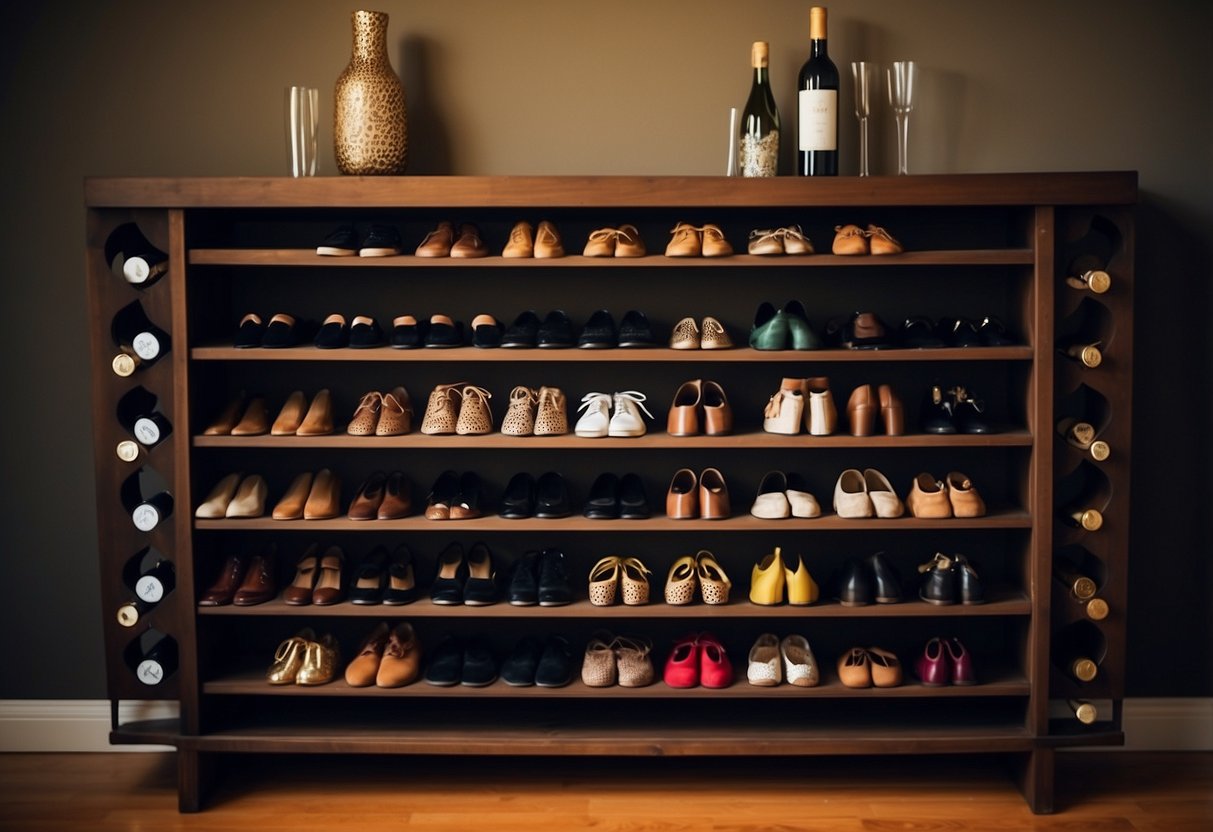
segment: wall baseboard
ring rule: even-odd
[[[107,700],[0,700],[0,752],[111,752],[171,750],[171,746],[147,745],[113,746],[108,743],[110,708]],[[1125,750],[1213,751],[1213,698],[1139,698],[1125,700],[1123,715],[1126,738]],[[178,703],[162,701],[122,701],[119,706],[120,722],[177,717]]]

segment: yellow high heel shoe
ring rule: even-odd
[[[762,605],[777,605],[782,601],[785,587],[785,567],[781,557],[781,549],[777,546],[772,553],[764,556],[760,562],[753,567],[750,591],[750,601],[755,604]]]
[[[819,588],[804,564],[802,557],[797,555],[797,566],[795,570],[788,568],[785,563],[784,570],[787,586],[788,604],[793,605],[809,605],[815,603],[819,598]]]

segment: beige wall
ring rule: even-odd
[[[86,175],[275,175],[285,172],[280,91],[289,82],[319,86],[323,104],[322,173],[332,175],[331,100],[333,83],[349,58],[349,4],[308,0],[129,0],[28,3],[6,12],[1,90],[5,152],[3,323],[0,332],[8,373],[0,426],[0,557],[8,599],[0,608],[6,642],[0,697],[103,696],[98,620],[88,382],[84,370],[81,179]],[[920,173],[1072,169],[1134,169],[1141,172],[1136,461],[1130,691],[1137,694],[1212,693],[1209,542],[1210,239],[1213,233],[1213,70],[1209,45],[1213,5],[1203,0],[1015,0],[850,0],[830,7],[830,52],[843,72],[842,173],[854,173],[856,128],[850,113],[849,61],[913,58],[922,65],[921,106],[911,119],[911,171]],[[612,4],[565,0],[390,0],[373,6],[390,13],[389,48],[409,94],[413,173],[722,173],[728,108],[745,103],[750,41],[770,41],[773,80],[787,128],[795,120],[794,79],[807,50],[807,2],[784,0],[617,0]],[[875,128],[874,172],[889,172],[893,147],[890,120],[881,118]],[[1191,648],[1181,667],[1161,666],[1154,652],[1161,639]]]

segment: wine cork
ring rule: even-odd
[[[827,11],[825,7],[811,7],[810,12],[810,38],[814,40],[823,40],[827,38]]]
[[[757,41],[752,44],[751,53],[751,64],[753,68],[767,68],[769,61],[769,46],[767,42],[763,41]]]

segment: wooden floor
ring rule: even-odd
[[[1032,816],[997,759],[951,757],[863,759],[749,760],[588,760],[361,757],[225,757],[222,779],[205,812],[182,816],[176,811],[175,758],[172,753],[0,754],[0,830],[7,832],[241,830],[306,832],[334,830],[450,830],[552,832],[569,829],[638,830],[1152,830],[1177,832],[1213,830],[1213,753],[1149,754],[1095,752],[1058,754],[1058,814]]]

